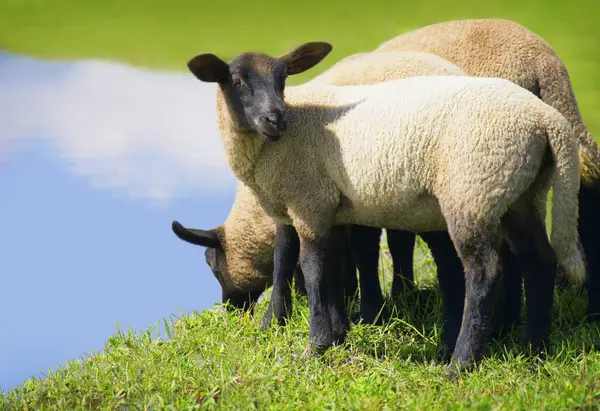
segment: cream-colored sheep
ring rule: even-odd
[[[232,305],[249,307],[251,303],[257,299],[261,291],[272,285],[273,275],[273,257],[276,226],[271,218],[267,216],[251,191],[242,182],[238,182],[234,201],[229,214],[223,225],[211,230],[205,230],[185,228],[178,222],[173,222],[173,230],[182,240],[209,248],[206,253],[207,263],[217,278],[222,288],[224,302],[229,299]],[[308,82],[307,84],[356,85],[367,84],[419,75],[465,75],[461,69],[438,56],[429,53],[411,52],[371,52],[352,55],[342,59],[326,71]],[[364,295],[363,319],[367,322],[373,321],[376,314],[380,311],[382,298],[380,291],[378,296]],[[303,279],[299,266],[296,273],[296,284]]]
[[[587,258],[588,320],[600,320],[600,257],[596,237],[600,227],[600,215],[597,211],[600,207],[600,148],[588,131],[582,119],[566,67],[552,47],[543,38],[516,22],[503,19],[472,19],[442,22],[423,27],[398,36],[381,44],[376,51],[410,51],[434,53],[457,65],[468,74],[474,76],[505,78],[527,89],[555,108],[571,121],[580,144],[579,151],[581,166],[581,186],[579,196],[579,234]]]
[[[272,284],[273,264],[273,250],[275,238],[275,226],[273,220],[264,213],[251,191],[243,183],[238,182],[234,201],[229,214],[222,225],[210,230],[205,230],[185,228],[177,221],[173,222],[172,229],[179,238],[190,243],[207,247],[205,255],[207,263],[222,287],[223,302],[229,301],[233,306],[250,308],[251,304],[256,301],[261,293]]]
[[[539,348],[547,341],[552,304],[554,271],[549,256],[553,247],[558,262],[572,283],[583,280],[585,267],[578,245],[577,214],[579,179],[578,145],[569,122],[558,111],[507,79],[460,76],[422,76],[365,86],[304,85],[285,89],[285,78],[313,67],[331,51],[329,43],[307,43],[278,58],[259,53],[244,53],[228,63],[211,54],[198,55],[188,62],[188,68],[200,81],[217,82],[217,120],[228,163],[235,175],[253,191],[266,213],[281,223],[295,225],[301,240],[300,262],[304,273],[311,311],[310,338],[317,347],[326,347],[345,338],[348,324],[346,314],[333,281],[328,253],[332,240],[339,232],[335,225],[356,224],[413,231],[448,231],[466,270],[465,314],[452,357],[457,368],[467,368],[483,353],[492,301],[501,270],[498,260],[501,226],[518,256],[535,261],[537,289],[531,295],[536,321],[527,324],[526,341]],[[550,181],[554,187],[552,249],[547,242],[542,217]],[[525,269],[531,275],[531,263]]]
[[[555,108],[571,121],[580,143],[582,182],[584,186],[597,184],[600,180],[600,152],[597,143],[587,130],[582,119],[573,92],[568,72],[564,64],[548,42],[522,25],[510,20],[500,19],[469,19],[444,22],[429,25],[398,36],[381,44],[374,51],[389,52],[405,51],[433,53],[453,63],[472,76],[505,78],[527,89]]]
[[[327,70],[304,84],[326,84],[342,86],[349,85],[364,85],[421,75],[467,75],[462,69],[446,60],[434,54],[421,52],[367,52],[354,54],[344,58]]]

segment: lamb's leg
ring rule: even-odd
[[[305,284],[304,276],[301,269],[299,265],[297,265],[294,271],[294,286],[296,293],[297,296],[306,296],[307,294]]]
[[[334,343],[340,344],[345,340],[349,327],[349,322],[345,305],[345,280],[347,276],[346,269],[346,256],[348,252],[346,227],[342,226],[332,226],[329,236],[329,247],[330,253],[326,255],[327,263],[326,275],[327,279],[327,289],[328,307],[331,320]]]
[[[353,257],[350,243],[349,230],[345,236],[344,242],[345,246],[343,251],[344,253],[344,271],[343,276],[344,291],[345,301],[348,302],[355,298],[358,290],[358,284],[357,269]]]
[[[523,341],[525,347],[531,344],[533,351],[539,353],[549,342],[554,288],[554,284],[557,268],[556,258],[545,231],[545,226],[537,217],[531,208],[526,213],[518,214],[510,210],[502,220],[503,226],[508,235],[513,249],[523,270],[525,282],[526,304],[526,326]]]
[[[439,349],[439,355],[443,361],[449,361],[452,353],[455,347],[457,338],[461,327],[463,312],[465,293],[465,288],[464,271],[462,263],[457,254],[451,239],[448,233],[444,232],[424,232],[419,234],[428,246],[437,267],[437,274],[440,291],[442,298],[442,308],[443,330],[442,342]]]
[[[579,222],[578,226],[581,244],[582,244],[586,258],[587,272],[587,279],[586,283],[588,294],[587,317],[588,321],[596,322],[600,322],[600,253],[597,246],[597,235],[600,230],[600,214],[598,211],[600,208],[600,183],[596,183],[595,186],[587,186],[582,183],[580,187],[579,196]]]
[[[329,234],[324,235],[315,239],[300,237],[301,246],[300,249],[300,264],[304,275],[308,298],[310,318],[309,333],[309,338],[315,349],[318,354],[324,351],[333,344],[334,338],[329,309],[328,310],[330,294],[328,285],[327,274],[332,274],[330,267],[331,257],[331,249],[332,244],[328,241]]]
[[[352,254],[359,272],[360,294],[360,314],[363,322],[368,323],[380,322],[389,315],[384,309],[384,302],[378,273],[379,251],[379,245],[382,229],[357,225],[353,225],[351,233],[351,244]]]
[[[515,326],[521,323],[522,290],[522,283],[523,279],[520,266],[517,258],[510,248],[507,242],[503,242],[501,251],[503,270],[503,276],[501,297],[496,307],[495,317],[497,317],[492,335],[493,338],[501,338]]]
[[[274,264],[273,287],[271,297],[267,311],[263,319],[263,328],[269,328],[273,315],[280,325],[284,324],[292,309],[291,284],[296,266],[297,266],[300,246],[298,234],[293,226],[289,225],[278,224],[276,230],[274,254]]]
[[[414,277],[413,264],[414,250],[416,239],[416,234],[409,231],[397,230],[386,230],[387,236],[387,242],[393,262],[393,269],[394,273],[391,292],[393,297],[396,298],[403,295],[414,288]]]
[[[473,224],[469,224],[467,219],[457,221],[449,221],[448,225],[451,237],[465,269],[465,300],[461,328],[456,343],[451,363],[447,370],[447,376],[452,379],[456,378],[456,373],[470,370],[475,362],[482,357],[491,329],[494,307],[501,279],[502,267],[500,263],[500,234],[498,228],[491,226],[483,227],[478,230],[474,230]]]

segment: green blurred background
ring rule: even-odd
[[[335,46],[333,52],[324,62],[308,72],[290,79],[290,85],[304,81],[319,73],[343,57],[356,52],[371,50],[384,41],[406,31],[440,21],[473,18],[508,18],[523,24],[549,41],[564,61],[570,73],[582,114],[590,130],[596,137],[600,136],[600,118],[597,114],[600,107],[600,9],[596,0],[530,0],[478,1],[472,0],[425,0],[412,2],[393,0],[304,0],[293,2],[266,0],[245,1],[171,0],[0,0],[0,47],[5,51],[53,59],[96,58],[124,61],[146,67],[183,71],[187,60],[197,53],[211,52],[228,59],[244,51],[263,51],[278,55],[302,42],[314,40],[327,40]]]

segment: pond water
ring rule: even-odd
[[[96,61],[52,62],[0,52],[0,341],[0,387],[5,391],[31,377],[55,368],[65,361],[102,348],[106,339],[120,328],[146,329],[165,317],[207,308],[220,299],[220,288],[204,261],[203,249],[182,242],[173,235],[169,226],[173,218],[200,228],[212,228],[222,223],[230,208],[236,183],[226,164],[215,124],[215,86],[201,83],[190,74],[149,71],[117,63]]]

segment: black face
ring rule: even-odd
[[[238,120],[244,122],[246,127],[255,131],[267,141],[277,141],[287,129],[286,110],[284,103],[284,92],[287,75],[285,63],[265,55],[253,54],[245,54],[232,61],[229,66],[230,81],[223,89],[233,106],[237,108],[236,113]]]
[[[332,48],[329,43],[321,42],[306,43],[279,57],[272,57],[262,53],[245,53],[232,60],[229,64],[212,54],[202,54],[191,59],[188,63],[189,70],[200,80],[206,82],[217,82],[221,87],[231,114],[237,124],[242,127],[258,134],[268,141],[277,141],[287,129],[286,108],[284,104],[284,93],[286,76],[300,73],[307,70],[315,65],[328,55]]]

